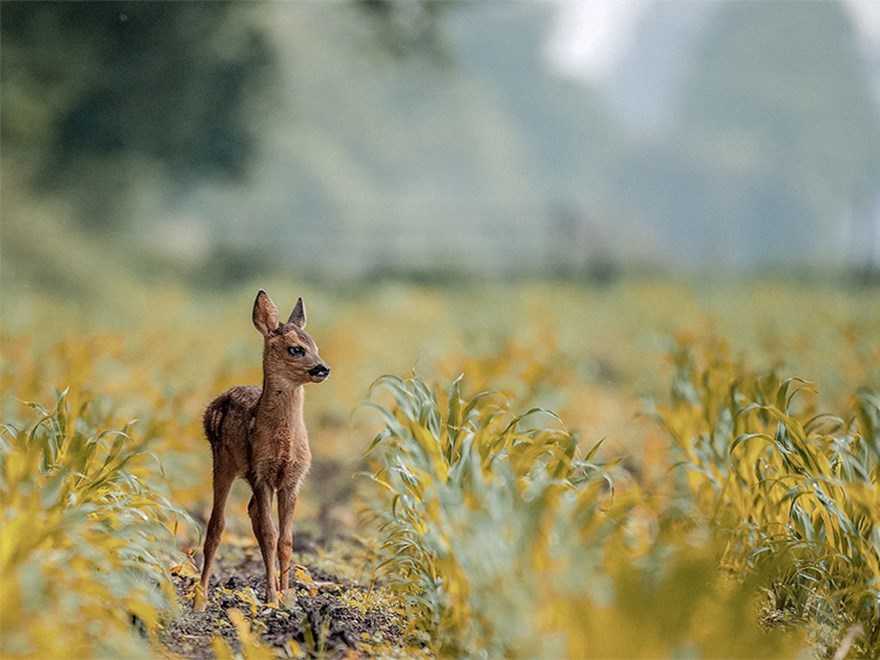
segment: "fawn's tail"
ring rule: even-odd
[[[222,425],[228,411],[230,402],[228,393],[218,397],[208,405],[203,415],[203,427],[205,435],[212,447],[212,449],[216,449],[219,445],[222,434]]]

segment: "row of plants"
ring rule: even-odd
[[[818,655],[839,651],[872,657],[880,653],[880,596],[878,467],[880,399],[874,390],[859,389],[848,418],[816,414],[806,397],[813,389],[802,381],[752,372],[720,345],[704,351],[681,345],[675,354],[671,395],[653,409],[668,438],[668,451],[654,453],[637,479],[615,461],[598,462],[599,445],[585,451],[554,414],[536,409],[517,416],[503,396],[486,392],[465,397],[460,377],[444,392],[416,378],[383,377],[375,385],[372,405],[384,424],[370,448],[371,477],[379,487],[366,506],[376,523],[381,545],[381,573],[407,603],[412,633],[436,655],[535,657],[659,657],[685,653],[734,657],[776,657],[809,648]]]
[[[669,403],[657,408],[657,415],[673,445],[680,467],[676,472],[695,510],[714,525],[726,540],[724,562],[738,573],[763,569],[773,576],[768,588],[772,609],[832,637],[843,635],[848,630],[858,631],[855,648],[863,655],[874,657],[880,653],[880,394],[864,386],[854,393],[850,412],[844,417],[816,411],[814,386],[797,378],[781,379],[777,372],[752,373],[730,358],[728,348],[721,343],[706,351],[682,345],[675,356],[676,369]]]
[[[28,401],[34,421],[24,424],[5,423],[0,428],[0,514],[3,532],[0,536],[0,592],[2,596],[2,654],[39,657],[151,656],[163,620],[174,613],[177,606],[171,580],[171,568],[187,559],[178,551],[175,536],[178,525],[193,524],[188,515],[171,503],[157,487],[164,480],[158,460],[130,433],[133,423],[115,430],[107,425],[108,410],[93,401],[71,407],[66,391],[58,393],[52,409]]]

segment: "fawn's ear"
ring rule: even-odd
[[[293,324],[302,330],[306,325],[306,315],[303,300],[300,296],[287,322]]]
[[[265,291],[261,289],[258,293],[254,304],[252,316],[253,324],[264,337],[279,327],[277,308]]]

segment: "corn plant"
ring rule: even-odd
[[[86,403],[72,413],[62,391],[51,409],[35,403],[27,403],[39,418],[26,425],[6,423],[0,429],[0,507],[4,527],[0,549],[2,608],[2,654],[48,657],[85,657],[99,655],[146,655],[150,650],[148,643],[164,617],[176,607],[168,568],[180,559],[175,548],[173,528],[188,516],[170,505],[150,483],[161,475],[153,457],[130,436],[131,423],[120,430],[99,430],[103,418],[94,404]]]
[[[880,651],[880,436],[878,432],[880,397],[868,388],[859,388],[854,398],[854,412],[847,418],[817,413],[807,398],[815,388],[801,379],[780,379],[775,372],[756,374],[730,358],[724,346],[714,348],[703,357],[690,346],[678,349],[671,404],[658,407],[658,416],[668,432],[680,460],[682,487],[690,493],[699,511],[722,530],[728,540],[727,563],[744,571],[773,564],[770,594],[773,608],[836,631],[837,638],[858,622],[865,631],[854,647],[857,651],[875,657]]]

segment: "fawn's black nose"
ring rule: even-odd
[[[318,380],[323,380],[327,378],[330,372],[330,367],[325,364],[320,364],[316,366],[309,369],[308,373],[311,378]]]

